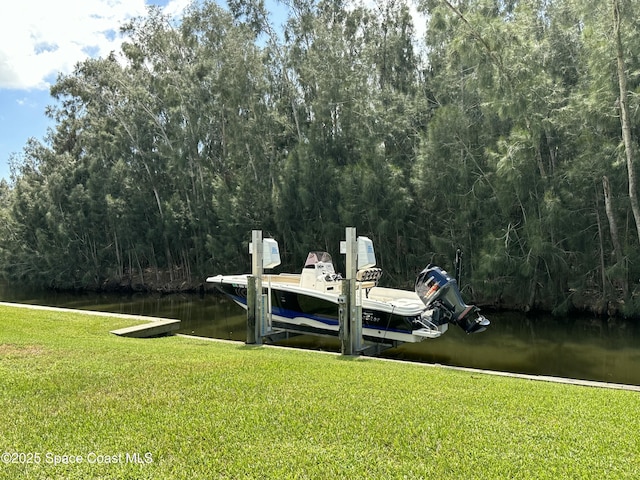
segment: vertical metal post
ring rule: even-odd
[[[247,279],[247,319],[246,340],[246,344],[256,344],[256,300],[255,277],[250,275]]]
[[[350,299],[350,320],[352,325],[351,330],[352,354],[356,355],[361,352],[362,336],[362,310],[357,298],[356,278],[358,269],[358,249],[356,231],[356,227],[348,227],[346,230],[346,237],[351,258],[351,264],[349,272],[350,289],[349,293]]]
[[[344,297],[344,308],[346,315],[344,315],[344,324],[341,323],[341,330],[343,334],[343,344],[342,353],[348,355],[354,355],[361,351],[362,335],[362,322],[361,307],[357,306],[356,295],[357,253],[357,240],[355,227],[347,227],[345,232],[346,258],[346,278],[343,282],[342,296]]]
[[[348,300],[350,283],[348,279],[343,279],[341,283],[341,294],[338,299],[339,327],[339,336],[341,344],[341,353],[344,355],[352,355],[351,332],[351,325],[349,319],[349,304]]]
[[[263,313],[264,309],[263,303],[262,292],[263,258],[263,242],[261,230],[254,230],[252,233],[252,276],[254,279],[253,291],[254,301],[253,311],[251,314],[249,307],[247,310],[247,332],[247,338],[249,338],[249,330],[252,329],[255,340],[253,343],[262,344],[262,337],[264,317]],[[255,320],[251,326],[249,323],[250,319],[250,315],[254,316]],[[248,285],[248,300],[249,298],[249,283]]]

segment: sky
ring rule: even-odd
[[[167,14],[179,16],[192,0],[19,0],[4,3],[0,20],[0,178],[10,180],[9,160],[12,155],[21,153],[29,138],[44,141],[48,127],[55,125],[45,114],[46,107],[55,103],[49,94],[49,89],[55,82],[58,74],[71,73],[76,63],[91,57],[107,56],[111,51],[118,51],[120,42],[119,27],[130,18],[144,16],[148,5],[161,6]]]

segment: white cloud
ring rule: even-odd
[[[163,12],[171,17],[176,17],[181,16],[184,11],[192,2],[192,0],[172,0],[163,8]]]
[[[47,89],[59,73],[70,73],[76,63],[90,56],[105,56],[110,52],[119,49],[120,38],[118,32],[122,23],[133,17],[146,15],[146,3],[162,4],[169,3],[164,7],[167,14],[178,15],[190,2],[186,0],[155,1],[135,0],[19,0],[5,3],[0,20],[0,89]]]

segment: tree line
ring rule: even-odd
[[[227,10],[210,1],[194,2],[178,22],[166,17],[156,7],[121,28],[125,41],[118,53],[79,63],[71,74],[60,76],[50,90],[54,101],[46,113],[56,122],[44,140],[31,139],[13,160],[11,182],[0,182],[0,269],[6,280],[63,288],[106,288],[125,285],[177,288],[199,284],[207,274],[244,271],[250,266],[246,245],[253,228],[279,239],[285,269],[299,269],[309,249],[325,249],[336,254],[346,225],[373,239],[386,284],[410,287],[417,272],[429,261],[450,269],[457,248],[464,252],[464,289],[479,302],[511,308],[544,308],[563,313],[579,307],[637,315],[640,271],[640,210],[637,197],[640,72],[640,3],[621,0],[381,0],[366,4],[343,0],[290,0],[280,5],[288,12],[284,26],[275,25],[261,0],[229,0]]]

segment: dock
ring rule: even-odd
[[[137,338],[145,338],[163,336],[172,334],[180,328],[180,321],[181,320],[143,317],[139,317],[140,321],[145,319],[146,323],[123,328],[110,331],[110,333],[119,336]]]

